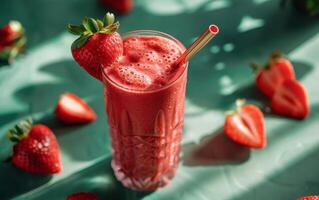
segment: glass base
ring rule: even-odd
[[[126,187],[134,190],[143,191],[151,191],[165,186],[170,183],[170,182],[173,178],[175,176],[176,170],[175,168],[172,169],[164,174],[161,174],[160,177],[146,178],[140,178],[130,177],[125,174],[121,169],[121,167],[115,164],[114,160],[113,159],[111,164],[115,175],[117,179],[118,180]]]

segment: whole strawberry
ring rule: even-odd
[[[10,64],[18,54],[22,50],[26,43],[26,38],[24,34],[24,29],[19,21],[10,21],[9,23],[4,26],[0,29],[0,60],[8,61]]]
[[[52,131],[46,126],[41,124],[33,125],[31,120],[25,120],[20,122],[12,129],[8,131],[8,136],[11,141],[16,142],[13,148],[12,163],[18,168],[26,172],[35,173],[33,174],[49,175],[61,172],[62,166],[60,156],[60,150],[59,145]]]
[[[85,192],[77,192],[79,193],[75,193],[68,196],[66,200],[99,200],[99,198],[95,195],[91,193]]]
[[[114,22],[115,18],[113,14],[107,13],[102,22],[102,20],[85,17],[81,25],[78,26],[69,24],[68,27],[69,32],[76,35],[79,35],[79,38],[73,42],[71,49],[73,57],[77,63],[81,66],[91,75],[100,81],[102,78],[101,67],[109,65],[118,59],[123,53],[123,42],[120,34],[116,32],[119,27],[119,22]]]
[[[124,14],[130,12],[132,10],[133,6],[133,0],[100,0],[101,4],[106,7],[111,9],[115,12],[120,14]]]
[[[252,66],[253,69],[256,73],[256,85],[260,91],[268,97],[271,98],[274,94],[276,90],[281,84],[284,81],[288,79],[295,79],[295,73],[292,65],[289,60],[286,59],[282,57],[282,56],[279,52],[275,52],[270,56],[269,61],[265,66],[261,66],[254,64]]]

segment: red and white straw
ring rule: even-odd
[[[219,30],[218,26],[216,25],[210,25],[192,44],[181,56],[176,62],[177,65],[181,63],[182,62],[186,62],[188,61],[202,49],[214,36],[218,34]]]

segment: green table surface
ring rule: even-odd
[[[28,38],[27,54],[19,57],[13,65],[0,67],[0,158],[4,159],[10,154],[12,145],[6,140],[5,131],[19,120],[31,115],[37,123],[44,123],[51,127],[56,135],[60,144],[64,169],[61,174],[45,177],[25,173],[17,169],[9,163],[0,163],[0,199],[62,200],[70,193],[81,191],[96,192],[102,199],[185,200],[219,200],[228,199],[237,200],[295,199],[302,195],[319,194],[319,48],[319,19],[305,16],[297,13],[288,5],[285,10],[279,9],[278,0],[136,0],[134,11],[128,15],[119,17],[121,24],[120,32],[138,29],[151,29],[163,31],[176,37],[188,46],[209,23],[217,23],[220,27],[220,34],[197,56],[190,63],[187,93],[184,131],[182,145],[182,161],[175,179],[165,188],[152,192],[137,192],[125,188],[115,180],[110,165],[110,148],[103,96],[103,86],[86,74],[71,58],[70,45],[75,38],[66,32],[65,25],[70,22],[77,23],[85,16],[101,17],[106,11],[91,0],[2,0],[0,6],[0,25],[11,19],[17,19],[25,25]],[[267,101],[257,90],[254,85],[254,77],[248,66],[251,61],[262,62],[266,60],[269,53],[277,49],[282,50],[293,62],[297,76],[308,89],[311,113],[307,119],[301,121],[280,117],[269,113],[265,115],[268,143],[264,150],[250,150],[233,143],[224,136],[222,129],[225,111],[233,106],[237,98],[244,98],[266,110]],[[53,110],[60,94],[67,91],[75,93],[86,100],[97,112],[98,120],[92,124],[77,126],[65,126],[57,122],[53,115]]]

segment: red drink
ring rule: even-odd
[[[152,190],[167,185],[175,174],[179,161],[180,144],[183,124],[184,105],[187,74],[187,63],[174,68],[173,64],[186,48],[177,40],[166,34],[154,31],[133,31],[123,35],[124,43],[124,55],[115,63],[110,66],[105,66],[103,73],[103,79],[105,86],[105,98],[113,152],[112,166],[116,176],[126,187],[139,190]]]

